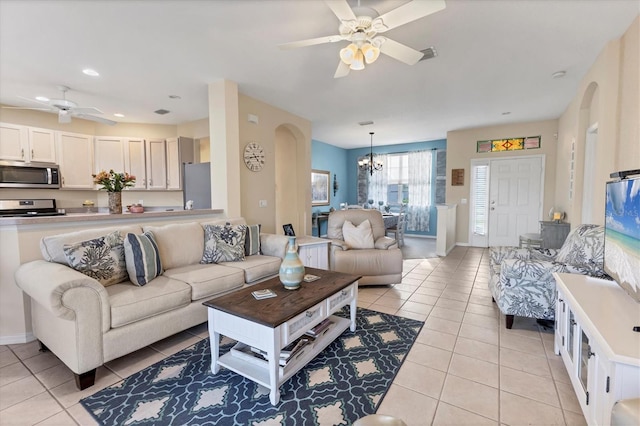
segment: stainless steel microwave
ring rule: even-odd
[[[59,167],[55,165],[43,163],[27,163],[0,161],[0,188],[40,188],[55,189],[60,188],[60,178]]]

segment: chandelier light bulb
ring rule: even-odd
[[[356,45],[352,43],[346,47],[340,50],[340,58],[345,64],[350,65],[351,65],[358,52],[358,49]]]
[[[366,44],[362,46],[361,50],[364,56],[365,60],[367,64],[370,64],[374,62],[378,59],[380,52],[379,48],[376,47],[370,44]]]

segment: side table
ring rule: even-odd
[[[305,267],[311,267],[321,269],[329,269],[328,253],[330,240],[326,239],[309,236],[302,236],[297,239],[299,257]]]
[[[560,223],[553,221],[540,221],[541,236],[542,242],[542,248],[551,249],[558,249],[562,247],[566,238],[570,231],[570,224],[561,222]]]

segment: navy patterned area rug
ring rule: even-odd
[[[276,406],[271,406],[267,389],[223,367],[216,376],[211,373],[209,339],[205,339],[182,351],[82,400],[81,403],[101,425],[350,425],[356,420],[375,411],[392,382],[422,327],[423,322],[358,308],[356,332],[347,330],[302,369],[280,387],[280,403]],[[229,351],[234,342],[224,338],[221,345],[221,352]],[[349,314],[346,309],[337,314],[345,317]]]

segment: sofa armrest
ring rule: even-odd
[[[558,249],[531,248],[529,253],[530,259],[539,260],[554,261],[560,249]]]
[[[270,256],[278,257],[282,259],[285,257],[288,243],[290,238],[284,235],[280,235],[265,233],[260,233],[260,240],[261,250],[262,254]]]
[[[526,260],[530,258],[530,250],[526,248],[521,248],[510,246],[496,246],[490,248],[489,259],[490,257],[490,263],[494,265],[499,265],[506,259],[519,259]]]
[[[375,249],[388,250],[388,249],[397,247],[397,241],[394,239],[389,237],[383,236],[381,237],[380,237],[376,240],[374,245]]]
[[[101,322],[100,329],[105,333],[110,327],[110,306],[108,293],[98,281],[67,266],[42,260],[38,260],[22,264],[15,272],[15,282],[24,292],[45,309],[55,316],[67,320],[75,321],[79,317],[94,317],[98,314]]]

